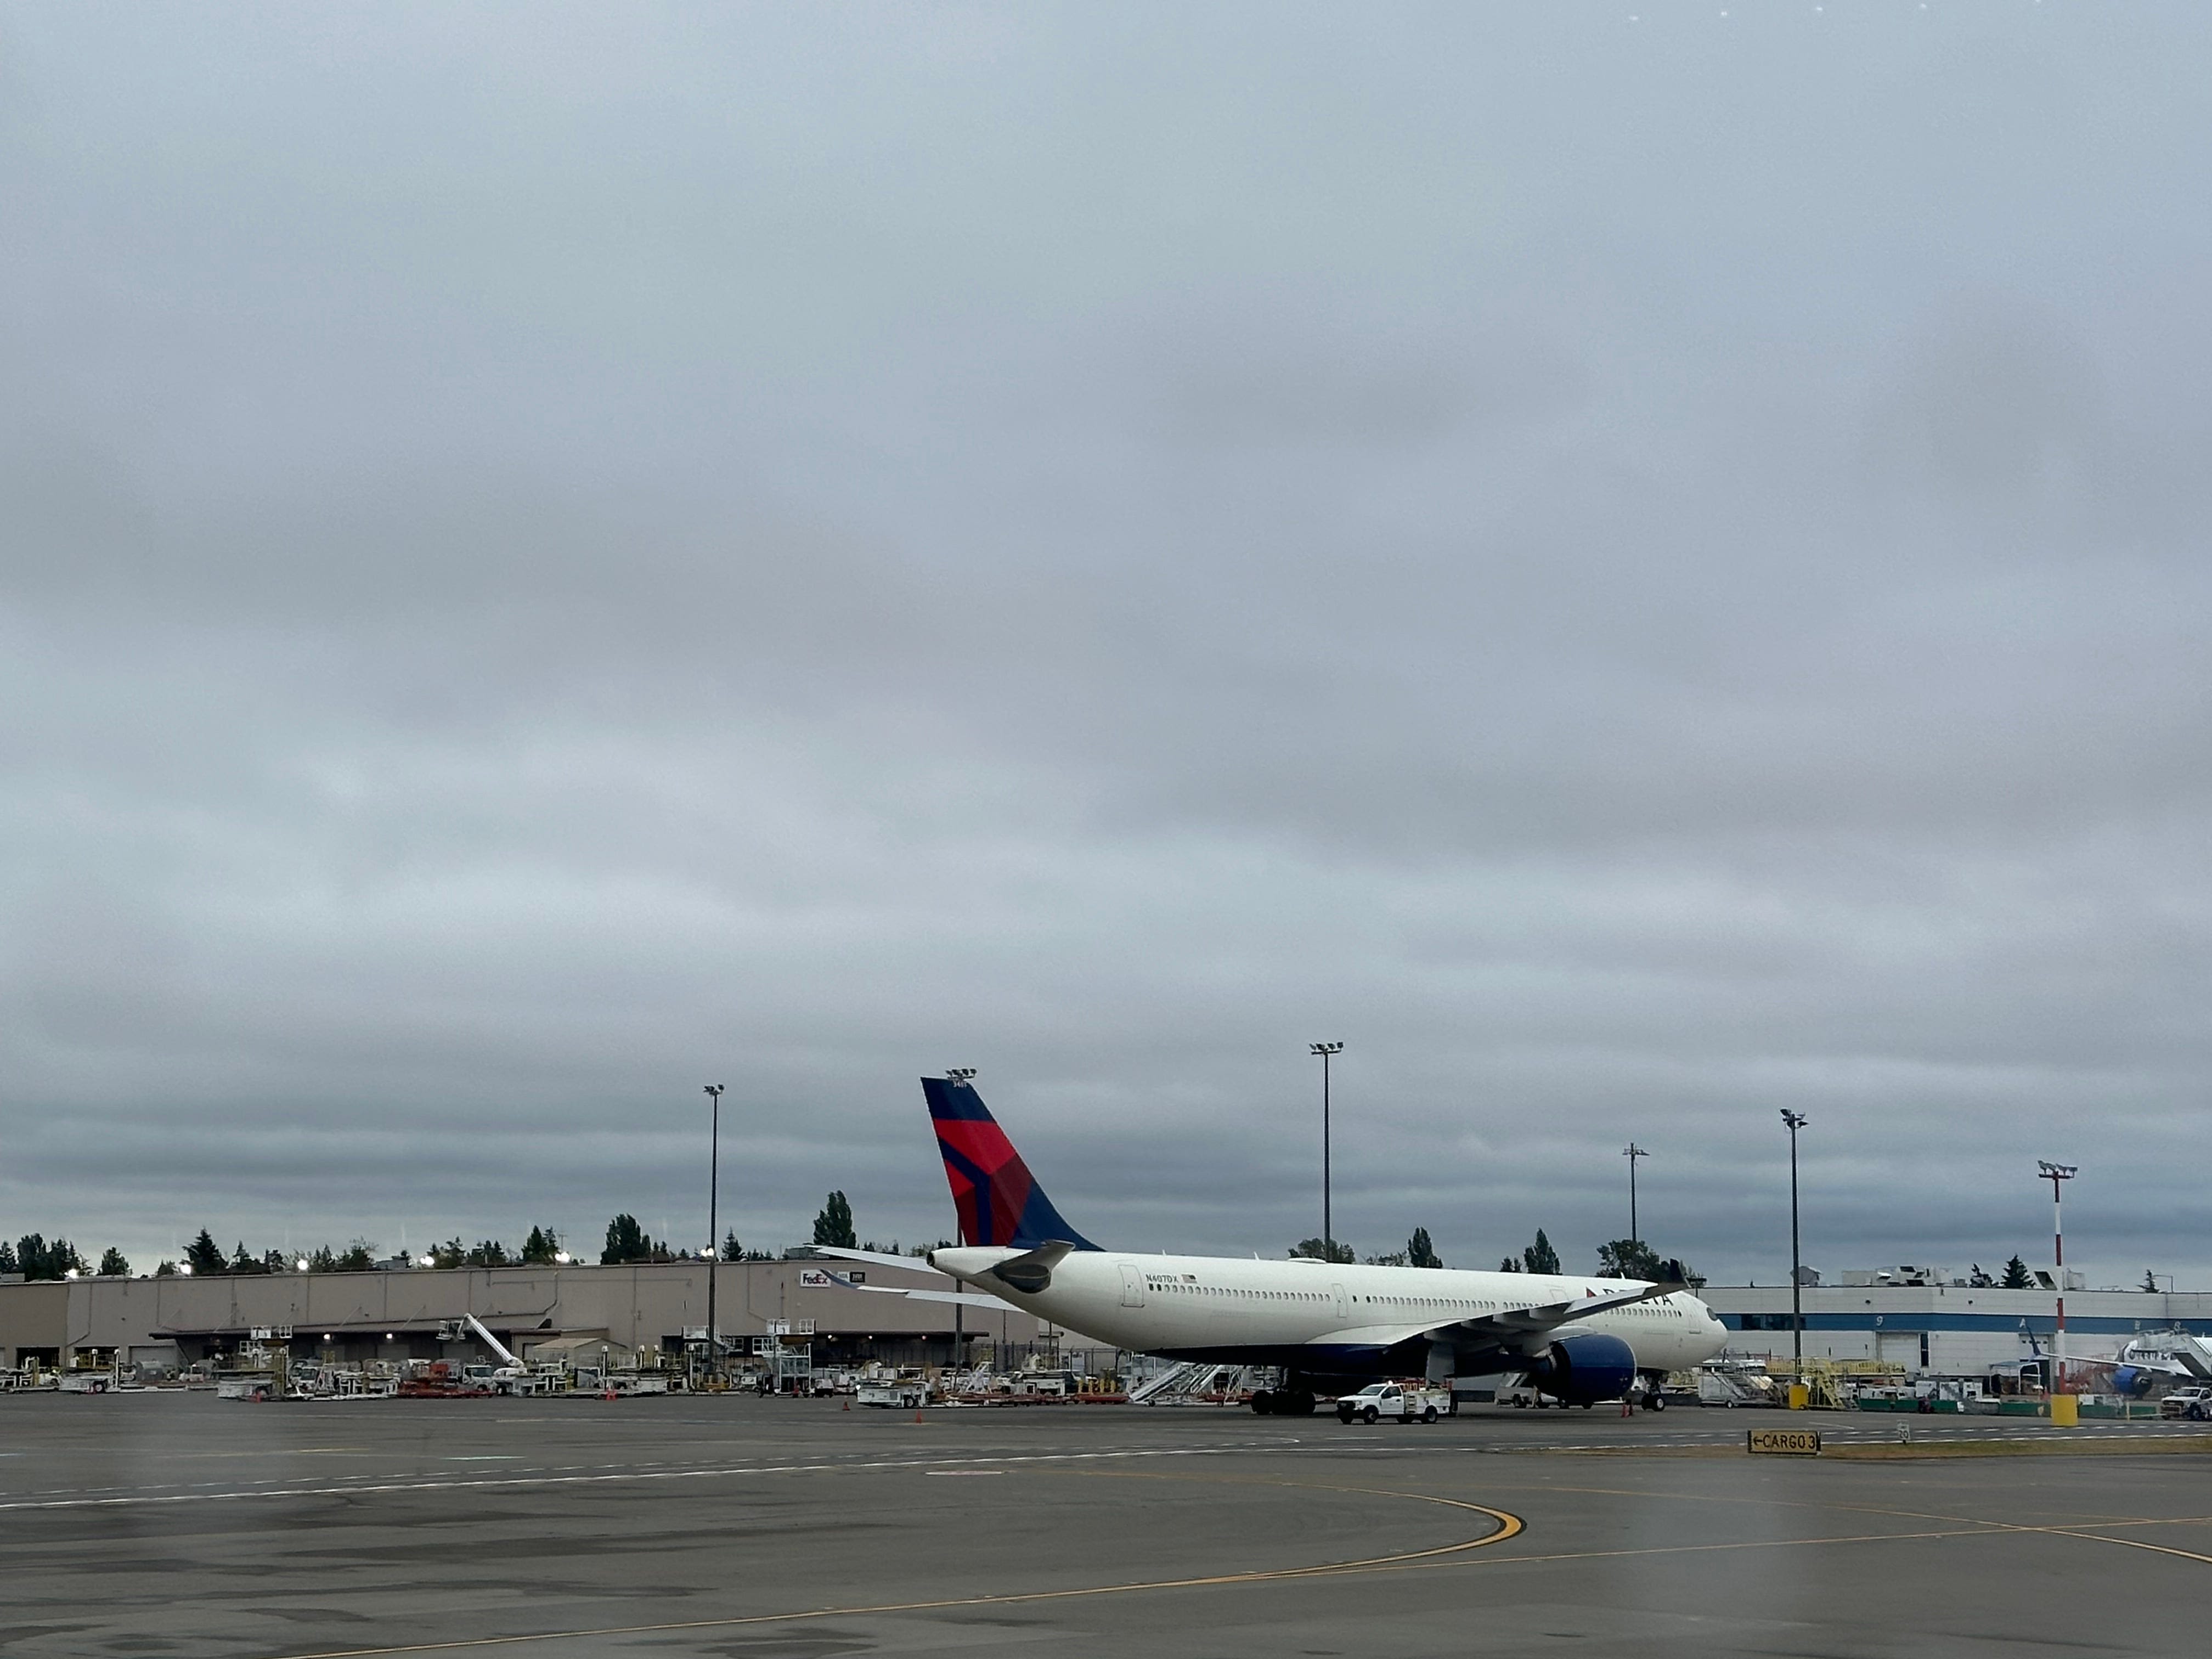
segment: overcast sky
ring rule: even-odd
[[[708,1081],[725,1081],[723,1216],[750,1244],[799,1240],[832,1186],[872,1239],[936,1240],[951,1221],[915,1078],[964,1064],[1069,1218],[1117,1246],[1278,1253],[1320,1226],[1318,1039],[1336,1039],[1336,1231],[1366,1255],[1426,1226],[1453,1265],[1489,1266],[1544,1226],[1572,1266],[1628,1228],[1624,1145],[1643,1145],[1643,1233],[1722,1281],[1782,1280],[1789,1261],[1785,1107],[1803,1111],[1807,1259],[1823,1268],[2048,1258],[2040,1157],[2077,1161],[2069,1249],[2098,1282],[2209,1281],[2212,513],[2212,15],[2191,4],[1660,5],[1565,6],[8,7],[0,35],[0,1232],[58,1232],[149,1266],[204,1226],[254,1248],[563,1232],[592,1254],[611,1212],[703,1243]]]

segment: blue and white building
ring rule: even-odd
[[[1900,1283],[1892,1282],[1807,1285],[1801,1291],[1807,1358],[1895,1363],[1910,1375],[1969,1378],[2011,1370],[2053,1352],[2057,1296],[2053,1289],[2008,1290],[1949,1282]],[[2136,1335],[2177,1328],[2212,1337],[2212,1293],[2068,1289],[2064,1296],[2069,1359],[2110,1358]],[[1705,1286],[1698,1293],[1732,1332],[1729,1352],[1785,1358],[1792,1352],[1790,1288],[1783,1283],[1771,1286]]]

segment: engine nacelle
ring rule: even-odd
[[[2139,1399],[2147,1396],[2154,1384],[2155,1373],[2147,1369],[2131,1365],[2120,1365],[2112,1374],[2112,1390],[2124,1397]]]
[[[1634,1386],[1638,1370],[1634,1353],[1626,1340],[1609,1334],[1585,1334],[1564,1337],[1554,1342],[1540,1362],[1528,1371],[1528,1380],[1533,1387],[1568,1404],[1585,1405],[1626,1395]]]

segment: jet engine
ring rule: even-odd
[[[1626,1395],[1634,1386],[1637,1376],[1635,1355],[1627,1342],[1616,1336],[1596,1334],[1567,1335],[1554,1342],[1527,1374],[1530,1385],[1570,1405],[1587,1405]]]
[[[2147,1369],[2132,1365],[2122,1365],[2116,1368],[2112,1374],[2112,1391],[2126,1398],[2139,1399],[2147,1396],[2154,1384],[2155,1373]]]

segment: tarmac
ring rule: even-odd
[[[14,1656],[236,1656],[274,1659],[416,1654],[827,1659],[829,1656],[946,1652],[1301,1656],[1632,1652],[1639,1656],[2200,1655],[2212,1648],[2212,1465],[2201,1425],[2087,1425],[1684,1409],[1626,1420],[1596,1413],[1474,1412],[1426,1427],[1254,1417],[1232,1409],[1064,1407],[889,1413],[752,1396],[251,1405],[166,1394],[0,1396],[0,1650]],[[1747,1427],[1820,1427],[1830,1450],[1817,1460],[1747,1455]]]

